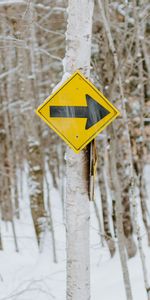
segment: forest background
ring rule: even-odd
[[[5,262],[0,273],[2,292],[0,299],[25,299],[27,291],[31,300],[36,296],[31,293],[40,293],[40,300],[51,299],[51,294],[43,278],[43,285],[34,279],[25,281],[26,275],[22,273],[22,283],[17,278],[15,286],[11,283],[13,276],[9,278],[6,263],[9,258],[14,259],[14,272],[16,272],[15,259],[17,268],[29,263],[26,250],[38,256],[48,252],[50,256],[49,260],[57,263],[57,267],[50,267],[60,275],[61,258],[65,262],[65,237],[60,243],[61,235],[65,236],[65,212],[66,158],[65,154],[66,146],[54,132],[35,115],[35,109],[46,99],[63,76],[63,62],[65,55],[65,34],[67,26],[67,0],[26,1],[14,0],[5,1],[1,0],[0,5],[0,143],[0,213],[1,220],[0,239],[0,261]],[[141,271],[143,284],[141,300],[150,299],[150,290],[148,269],[150,238],[150,200],[148,186],[150,175],[150,44],[149,36],[150,30],[150,6],[149,1],[117,1],[101,0],[95,2],[92,36],[91,75],[90,79],[121,112],[117,120],[96,138],[97,151],[97,173],[95,181],[95,200],[91,205],[93,222],[91,226],[95,231],[94,242],[97,246],[96,257],[103,256],[107,262],[111,256],[114,263],[119,251],[121,256],[121,247],[125,248],[127,265],[131,258],[140,258]],[[121,298],[115,299],[124,300],[124,292],[121,287]],[[120,241],[119,236],[123,238],[124,244],[118,247]],[[122,208],[121,215],[119,210],[118,200]],[[44,268],[39,274],[45,274]],[[100,299],[95,295],[95,300]]]

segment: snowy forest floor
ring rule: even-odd
[[[1,223],[1,228],[3,239],[3,243],[4,251],[0,251],[0,300],[32,300],[36,299],[41,300],[48,300],[52,299],[61,300],[65,300],[65,282],[66,276],[65,271],[66,267],[65,240],[65,229],[62,211],[62,205],[59,194],[55,189],[51,190],[51,200],[54,222],[58,264],[53,263],[53,259],[51,241],[51,235],[48,231],[43,239],[43,248],[40,254],[38,251],[34,234],[32,220],[30,214],[27,192],[27,188],[24,184],[24,198],[27,201],[21,203],[21,219],[15,222],[19,248],[19,253],[15,252],[10,224],[5,224]],[[111,260],[106,244],[103,247],[100,243],[100,238],[98,226],[94,210],[93,205],[91,202],[91,224],[90,228],[91,234],[91,300],[126,300],[124,289],[118,250],[115,256]],[[129,271],[132,285],[133,297],[134,300],[147,300],[145,291],[141,265],[138,253],[134,258],[128,260]],[[144,229],[143,224],[141,224],[141,230],[142,240],[144,247],[149,275],[149,281],[150,279],[150,249],[147,245],[146,235]],[[148,196],[150,193],[150,164],[145,169],[145,173]]]

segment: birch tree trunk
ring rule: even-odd
[[[98,150],[98,158],[99,162],[98,167],[98,172],[99,176],[98,180],[100,187],[101,201],[102,205],[103,221],[105,237],[105,239],[107,243],[111,257],[113,257],[115,253],[115,243],[113,239],[110,227],[109,212],[109,208],[108,197],[106,189],[106,181],[104,172],[106,168],[106,159],[108,158],[104,157],[108,153],[104,153],[107,151],[106,146],[106,144],[104,140],[103,139],[100,143],[99,141]]]
[[[123,276],[124,283],[126,295],[126,299],[129,300],[133,300],[132,292],[129,274],[127,263],[127,259],[125,251],[124,235],[123,224],[123,209],[122,204],[120,182],[118,174],[116,165],[117,161],[116,158],[117,148],[117,144],[116,135],[113,126],[110,127],[111,135],[111,158],[112,156],[111,163],[112,179],[114,187],[116,199],[116,220],[118,239],[118,245],[120,258]]]
[[[66,204],[66,223],[67,245],[67,300],[90,300],[90,269],[89,246],[89,222],[90,218],[88,190],[89,174],[89,151],[87,146],[86,150],[81,151],[77,156],[71,149],[67,148],[67,181]],[[78,69],[79,69],[83,72],[85,76],[89,77],[90,69],[91,43],[92,20],[94,1],[92,0],[87,1],[81,0],[69,0],[68,15],[68,23],[66,37],[67,46],[66,44],[65,72],[71,73]]]

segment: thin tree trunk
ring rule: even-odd
[[[132,292],[127,263],[127,259],[125,249],[124,233],[123,224],[123,212],[121,194],[120,183],[117,171],[116,164],[116,156],[117,152],[116,143],[117,143],[115,133],[113,127],[111,127],[111,164],[112,178],[115,192],[116,200],[116,221],[118,237],[118,243],[120,258],[122,268],[124,283],[127,300],[133,300]]]
[[[39,248],[41,247],[42,237],[44,233],[46,224],[46,218],[44,202],[43,183],[43,156],[41,152],[40,139],[39,140],[37,120],[34,115],[31,119],[30,114],[26,114],[23,120],[23,126],[25,127],[24,134],[25,136],[28,131],[27,139],[28,151],[27,156],[29,168],[29,180],[28,178],[29,186],[29,192],[31,212],[37,241]],[[30,5],[28,22],[25,24],[31,27],[30,44],[30,50],[29,55],[25,49],[17,49],[18,55],[19,64],[18,68],[19,82],[19,94],[22,108],[24,104],[28,100],[29,106],[32,99],[35,108],[38,103],[40,96],[37,81],[37,74],[39,63],[37,56],[38,47],[36,37],[34,24],[33,19],[33,4],[31,1]],[[21,31],[24,39],[28,38],[24,34],[24,30]],[[30,70],[30,79],[27,80],[28,76],[28,70]]]
[[[106,169],[105,161],[106,161],[104,157],[105,153],[105,148],[104,150],[105,144],[104,146],[104,141],[102,140],[98,148],[98,166],[99,164],[98,172],[100,189],[102,206],[103,220],[104,225],[105,239],[107,243],[110,253],[110,254],[112,257],[115,253],[115,243],[112,237],[111,230],[110,230],[109,211],[109,206],[107,196],[106,183],[105,181],[104,168]]]
[[[8,108],[5,113],[5,121],[6,129],[7,135],[6,133],[5,150],[5,155],[7,155],[7,157],[5,163],[6,168],[8,176],[5,176],[5,180],[6,184],[5,189],[6,187],[6,193],[5,193],[7,201],[8,201],[7,212],[7,217],[9,222],[10,220],[14,239],[15,249],[17,253],[19,250],[18,246],[16,233],[15,226],[13,208],[13,190],[15,182],[14,183],[13,164],[12,154],[11,137],[11,133],[12,119],[11,110],[10,108],[13,102],[14,90],[14,80],[10,71],[8,75],[8,79],[7,84],[5,88],[6,98],[8,102]],[[11,70],[13,67],[11,58],[13,55],[13,48],[11,44],[10,47],[7,58],[5,58],[5,65],[8,70]],[[6,25],[4,21],[3,24],[3,34],[6,35]],[[4,47],[5,45],[5,40],[4,42]]]
[[[50,191],[49,183],[46,174],[45,176],[45,180],[47,191],[47,199],[48,215],[48,226],[51,232],[52,241],[53,257],[54,263],[57,263],[56,245],[55,234],[53,222],[53,219],[51,206]]]

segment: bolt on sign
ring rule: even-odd
[[[119,111],[106,98],[90,81],[85,78],[81,72],[77,71],[66,81],[51,95],[47,98],[43,104],[39,106],[36,112],[69,146],[77,153],[80,151],[89,143],[105,128],[119,115]]]

